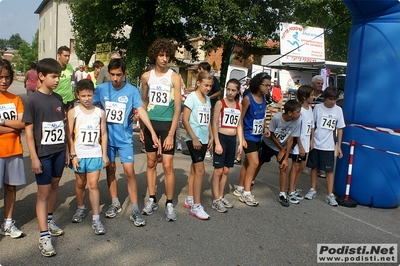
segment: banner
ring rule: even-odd
[[[108,65],[110,58],[111,47],[111,43],[102,43],[96,45],[96,60],[98,60],[104,63],[104,65]]]

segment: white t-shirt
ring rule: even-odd
[[[301,115],[299,119],[301,122],[300,136],[300,140],[306,153],[308,153],[310,148],[310,142],[311,132],[314,127],[314,119],[313,112],[311,107],[310,106],[308,110],[302,107],[301,110]],[[299,146],[295,145],[291,153],[296,155],[299,154]]]
[[[313,113],[314,113],[314,119],[316,127],[314,135],[314,148],[319,150],[334,151],[335,147],[334,138],[333,134],[336,128],[344,128],[345,124],[342,110],[339,106],[335,105],[334,107],[330,108],[325,107],[324,104],[319,104],[315,106]]]

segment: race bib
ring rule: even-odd
[[[222,126],[231,127],[237,127],[239,121],[240,115],[240,110],[231,108],[224,108],[223,115],[224,113],[221,123]]]
[[[149,104],[165,106],[169,106],[170,98],[170,87],[166,85],[160,84],[150,84],[149,87]]]
[[[80,125],[79,130],[80,135],[80,140],[83,145],[93,145],[97,142],[98,138],[100,135],[100,126],[98,125],[96,126],[88,124],[82,124],[84,125]]]
[[[6,104],[1,104],[0,107],[0,118],[2,118],[6,120],[15,120],[19,119],[17,117],[18,115],[14,103],[8,103]]]
[[[256,119],[254,120],[253,121],[253,127],[252,134],[255,135],[259,135],[263,134],[264,124],[264,119]]]
[[[124,121],[126,110],[126,104],[122,103],[106,101],[105,103],[106,115],[106,120],[107,122],[112,123],[122,124]]]
[[[335,115],[327,114],[323,114],[320,123],[320,128],[321,128],[334,131],[336,127],[337,116]]]
[[[275,128],[274,134],[277,140],[281,143],[285,143],[290,135],[291,132],[285,129],[277,128],[276,130]]]
[[[62,121],[57,121],[55,122],[42,122],[42,135],[41,144],[44,145],[64,144],[65,135],[64,122]]]
[[[210,122],[210,108],[208,107],[198,107],[198,119],[199,125],[206,126],[208,126]]]
[[[311,134],[312,129],[312,125],[313,121],[311,120],[310,120],[306,122],[306,130],[305,134],[306,136],[310,136]]]

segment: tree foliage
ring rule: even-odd
[[[21,46],[25,41],[22,38],[19,33],[15,33],[17,34],[12,34],[7,43],[8,46],[15,50],[19,50]]]
[[[342,20],[348,13],[341,1],[333,0],[195,0],[188,1],[176,0],[148,0],[144,1],[122,0],[81,0],[69,2],[72,15],[72,24],[75,34],[76,42],[75,49],[79,58],[87,62],[99,43],[111,42],[113,47],[126,52],[126,57],[129,75],[133,77],[139,77],[145,65],[148,46],[157,38],[162,37],[171,39],[179,46],[191,52],[193,59],[196,59],[197,51],[190,43],[188,39],[200,37],[204,42],[202,49],[207,52],[223,48],[223,64],[228,61],[234,46],[238,48],[236,55],[238,59],[246,58],[250,55],[276,54],[279,50],[267,49],[264,44],[271,38],[277,40],[276,32],[279,22],[296,22],[300,24],[327,28]],[[339,27],[326,37],[327,59],[338,60],[343,58],[343,54],[347,54],[347,39],[343,42],[343,37],[349,28]],[[132,27],[128,38],[121,33],[126,26]]]
[[[30,44],[23,40],[23,41],[19,48],[18,53],[14,55],[13,61],[16,65],[16,70],[24,72],[30,69],[30,63],[33,62],[37,61],[38,57],[38,31],[37,31],[32,42],[32,44]]]

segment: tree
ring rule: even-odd
[[[37,61],[38,57],[38,30],[35,35],[31,45],[30,45],[25,41],[21,44],[18,53],[14,56],[13,60],[16,64],[16,70],[18,70],[24,72],[30,69],[30,63],[33,62]]]
[[[8,40],[6,39],[0,39],[0,50],[6,50],[7,48],[7,44]]]
[[[24,41],[20,35],[19,33],[15,34],[12,34],[7,43],[7,45],[11,47],[15,50],[19,50],[21,46],[24,42]]]

